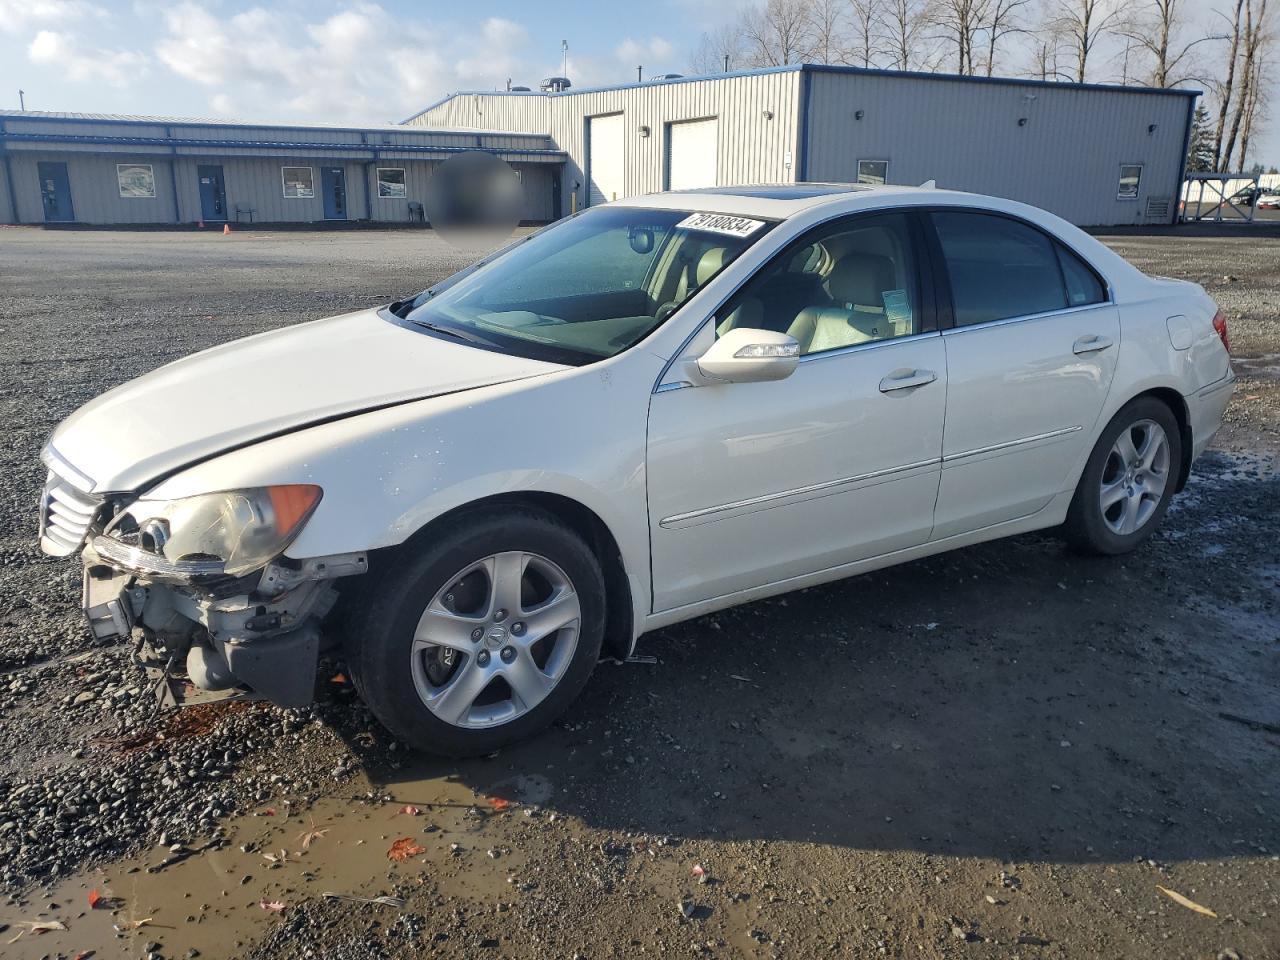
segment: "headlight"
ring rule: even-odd
[[[131,565],[151,567],[158,573],[167,572],[143,561],[146,556],[175,573],[221,565],[221,574],[238,577],[259,569],[282,552],[299,532],[322,498],[322,488],[310,484],[284,485],[212,493],[171,501],[138,501],[131,505],[106,531],[106,537],[131,546]]]

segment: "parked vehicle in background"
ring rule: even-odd
[[[1256,206],[1259,209],[1280,209],[1280,193],[1272,192],[1268,191],[1263,193],[1257,201]]]
[[[166,677],[172,696],[256,694],[286,705],[310,701],[320,650],[340,644],[358,691],[389,729],[421,749],[456,755],[485,753],[547,725],[578,695],[602,651],[625,658],[644,632],[726,607],[1011,534],[1056,526],[1082,550],[1121,555],[1149,538],[1217,428],[1233,388],[1225,319],[1197,284],[1145,275],[1081,231],[1048,213],[1010,201],[927,189],[803,184],[674,192],[598,206],[527,237],[422,293],[387,306],[259,335],[184,359],[106,393],[57,428],[43,455],[50,471],[41,509],[41,546],[51,555],[84,555],[86,608],[95,636],[135,635],[151,670]]]

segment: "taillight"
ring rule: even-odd
[[[1230,350],[1227,322],[1221,310],[1217,310],[1212,322],[1213,327],[1217,333],[1225,349],[1229,352]]]

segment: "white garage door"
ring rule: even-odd
[[[717,186],[717,119],[711,119],[670,124],[668,128],[667,157],[668,189],[675,190]]]
[[[588,118],[588,170],[589,188],[588,205],[594,205],[622,198],[624,194],[623,114],[615,114]]]

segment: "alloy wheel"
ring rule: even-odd
[[[1170,445],[1164,428],[1153,420],[1142,419],[1125,428],[1116,439],[1104,464],[1099,492],[1099,504],[1105,524],[1116,535],[1129,536],[1143,528],[1157,512],[1170,479]]]
[[[475,729],[506,724],[536,707],[553,691],[572,660],[580,631],[581,607],[577,591],[563,569],[545,557],[519,550],[493,554],[465,567],[445,583],[425,609],[414,632],[411,654],[412,675],[419,698],[436,717],[454,726]]]

